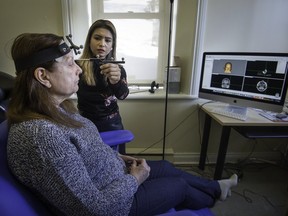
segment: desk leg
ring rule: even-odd
[[[207,114],[205,114],[205,121],[204,126],[202,139],[201,150],[199,162],[199,166],[198,164],[199,169],[204,170],[205,166],[205,164],[207,153],[209,139],[211,123],[211,117]]]
[[[221,139],[220,142],[217,159],[214,176],[214,179],[217,180],[221,179],[223,170],[224,168],[225,159],[227,150],[228,144],[231,128],[232,127],[227,126],[223,126],[222,129]]]

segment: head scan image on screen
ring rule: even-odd
[[[288,53],[241,53],[206,52],[203,54],[199,94],[199,98],[203,98],[239,106],[257,108],[270,111],[281,112],[284,104],[287,90],[288,74]]]

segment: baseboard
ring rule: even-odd
[[[145,158],[147,160],[159,160],[163,159],[163,149],[161,148],[147,148],[149,149],[141,148],[126,148],[126,152],[127,154],[132,156]],[[165,150],[165,154],[164,159],[170,161],[170,162],[174,162],[174,152],[172,148],[168,148]]]
[[[199,164],[200,153],[175,153],[172,148],[166,148],[164,159],[169,160],[169,161],[179,165],[181,164],[185,165],[186,164]],[[136,156],[138,157],[142,157],[148,160],[158,160],[163,158],[163,153],[161,148],[153,148],[149,149],[141,148],[127,148],[126,151],[127,154]],[[281,159],[281,153],[274,151],[276,152],[255,152],[248,158],[255,158],[259,159],[263,161],[267,160],[268,161],[276,161]],[[238,162],[248,157],[250,153],[245,152],[243,153],[241,152],[231,153],[227,152],[225,162],[234,163]],[[217,159],[217,153],[208,153],[206,161],[207,164],[215,164]]]
[[[174,164],[198,164],[199,162],[200,154],[198,153],[176,153],[173,155],[174,159],[174,161],[173,159]],[[248,158],[256,158],[263,161],[276,161],[281,159],[281,156],[279,152],[255,152]],[[227,153],[226,156],[225,162],[228,163],[236,163],[240,161],[241,160],[246,159],[249,155],[249,153]],[[215,164],[217,159],[217,154],[215,153],[208,153],[207,156],[206,163],[209,164]]]

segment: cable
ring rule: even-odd
[[[181,125],[193,114],[194,114],[197,109],[196,107],[194,110],[181,121],[180,122],[177,126],[176,124],[176,128],[175,126],[174,129],[172,129],[167,135],[166,133],[166,137],[167,137],[171,134]],[[152,144],[143,150],[135,154],[132,155],[138,155],[143,153],[154,146],[159,143],[163,140],[163,136],[162,138]]]
[[[250,203],[254,203],[253,202],[252,198],[248,197],[247,193],[249,193],[262,197],[270,206],[274,208],[286,206],[284,205],[277,205],[277,206],[272,203],[266,196],[248,189],[243,189],[242,193],[237,192],[233,190],[232,192],[240,196],[241,197],[243,197],[246,201],[246,202]]]

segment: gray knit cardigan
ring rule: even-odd
[[[36,192],[51,205],[62,212],[62,215],[76,216],[109,215],[114,216],[119,215],[123,216],[128,215],[133,201],[133,196],[137,190],[138,184],[135,177],[127,173],[123,160],[119,157],[117,152],[113,150],[102,141],[97,129],[93,123],[78,114],[74,114],[72,117],[84,123],[85,127],[78,129],[56,125],[46,120],[34,120],[12,125],[9,132],[7,151],[8,161],[9,166],[16,177],[24,184]]]

